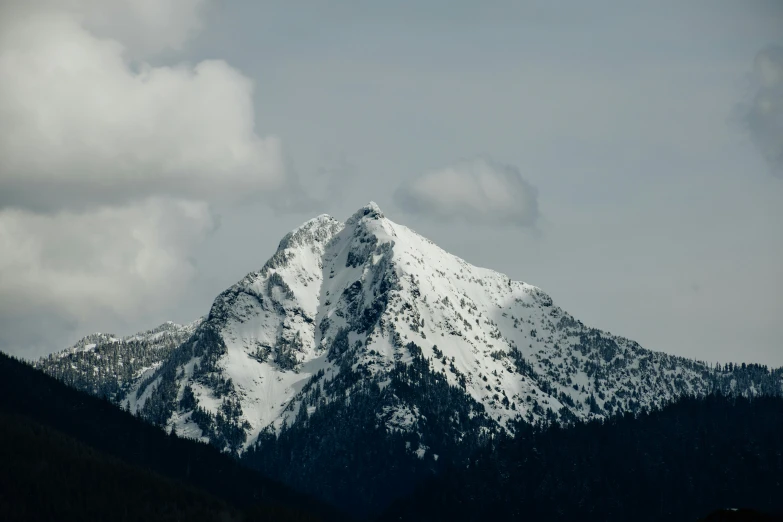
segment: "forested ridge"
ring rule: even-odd
[[[344,516],[326,505],[261,476],[210,446],[170,434],[123,411],[109,402],[71,388],[22,362],[0,353],[0,412],[2,416],[1,445],[4,487],[0,488],[0,507],[17,520],[45,519],[54,520],[184,520],[197,510],[201,513],[195,520],[266,520],[343,520]]]
[[[694,521],[719,508],[751,508],[783,516],[783,399],[776,397],[743,398],[711,395],[703,398],[684,398],[670,404],[661,410],[616,416],[607,420],[590,422],[564,429],[557,425],[544,429],[532,427],[513,438],[500,437],[490,446],[475,454],[467,466],[450,468],[425,484],[410,498],[402,499],[386,513],[384,520],[486,520],[489,516],[504,519],[610,521],[650,521],[671,520]],[[729,512],[711,520],[734,520]]]
[[[133,335],[119,338],[111,334],[94,333],[83,338],[70,348],[61,352],[51,354],[34,362],[34,366],[70,386],[97,396],[107,398],[116,403],[120,403],[146,371],[157,367],[171,356],[175,349],[181,345],[193,332],[197,325],[202,324],[200,319],[186,325],[180,325],[173,323],[165,323],[153,329]]]

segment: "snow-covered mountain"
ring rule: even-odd
[[[680,395],[703,395],[714,389],[737,394],[781,393],[781,372],[755,366],[717,368],[695,361],[643,349],[636,342],[586,326],[560,308],[540,289],[489,269],[476,267],[442,249],[406,227],[390,221],[373,202],[342,223],[325,214],[309,221],[284,237],[272,258],[258,271],[249,274],[216,298],[207,318],[183,327],[172,326],[170,339],[179,346],[156,359],[159,350],[148,348],[149,359],[129,373],[122,359],[120,384],[133,386],[115,398],[132,411],[177,433],[208,441],[222,448],[243,453],[259,439],[306,422],[318,409],[329,405],[350,408],[360,393],[372,397],[377,423],[391,433],[416,433],[416,443],[408,449],[420,457],[438,450],[428,431],[435,421],[456,441],[474,433],[512,432],[519,421],[530,423],[586,419],[660,405]],[[65,355],[51,356],[42,367],[56,376],[56,361],[73,359],[114,341],[89,337]]]
[[[164,361],[168,359],[174,350],[190,337],[204,319],[200,319],[185,325],[181,325],[168,321],[153,329],[123,337],[118,337],[112,334],[96,333],[86,336],[67,349],[40,359],[34,363],[36,367],[72,386],[99,396],[104,396],[116,402],[122,401],[128,392],[138,386],[145,376],[153,373]]]

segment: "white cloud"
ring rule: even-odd
[[[222,60],[203,61],[194,66],[154,67],[142,62],[134,70],[124,56],[122,44],[115,40],[98,38],[84,27],[81,19],[69,10],[18,9],[0,29],[0,205],[44,210],[111,201],[124,201],[156,194],[215,200],[245,197],[282,186],[284,170],[280,141],[275,137],[261,138],[255,133],[251,81]],[[176,17],[167,12],[163,21]],[[125,6],[122,1],[108,5]]]
[[[7,209],[0,213],[0,315],[26,315],[40,309],[59,308],[70,320],[83,321],[96,316],[133,315],[161,309],[176,300],[180,291],[195,276],[195,268],[189,257],[191,250],[215,227],[207,203],[157,198],[151,198],[144,201],[119,207],[104,207],[85,212],[63,212],[53,215],[33,213],[25,210]]]
[[[539,214],[536,188],[523,179],[518,169],[514,166],[501,164],[486,157],[481,157],[473,160],[461,162],[451,167],[429,172],[400,187],[395,195],[398,204],[409,212],[429,215],[440,219],[462,219],[472,223],[489,224],[508,224],[520,226],[534,226]]]

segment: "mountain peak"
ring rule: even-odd
[[[377,220],[385,218],[385,216],[378,205],[374,201],[370,201],[369,203],[358,210],[346,221],[346,225],[352,225],[364,218]]]
[[[696,363],[648,351],[629,340],[588,327],[557,306],[545,292],[494,271],[470,265],[404,226],[386,219],[374,201],[356,211],[344,224],[325,214],[310,220],[285,236],[278,249],[260,271],[252,272],[216,298],[206,320],[191,327],[166,326],[138,340],[161,349],[144,350],[144,360],[136,361],[138,343],[116,343],[110,335],[82,341],[86,350],[102,345],[126,354],[120,369],[121,380],[113,388],[130,410],[178,433],[199,438],[235,452],[243,452],[266,434],[295,426],[306,429],[308,416],[321,411],[322,419],[351,404],[349,398],[372,392],[372,423],[390,430],[424,434],[416,455],[440,444],[431,434],[449,432],[455,441],[471,430],[512,431],[518,421],[532,423],[601,418],[628,411],[655,407],[681,394],[703,395],[716,385],[729,387],[732,377]],[[88,351],[76,355],[84,360],[84,376],[107,375],[93,369],[115,359]],[[780,377],[772,374],[734,393],[753,394],[763,386],[780,391]],[[428,434],[426,426],[432,421],[447,425]],[[58,368],[70,368],[70,359],[50,363]],[[182,342],[173,352],[171,342]],[[438,417],[450,408],[449,417]]]
[[[279,243],[277,251],[280,252],[290,248],[305,244],[324,243],[342,228],[342,223],[331,216],[327,214],[323,214],[307,221],[295,229],[284,236]]]

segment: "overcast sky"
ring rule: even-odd
[[[214,297],[248,272],[260,268],[286,232],[321,212],[343,219],[372,199],[391,220],[407,225],[463,259],[538,286],[583,322],[636,340],[647,348],[710,361],[753,361],[783,366],[783,5],[776,1],[605,2],[439,1],[384,2],[181,0],[4,0],[0,16],[0,350],[30,358],[63,348],[91,331],[131,334],[169,320],[185,323],[207,313]]]

